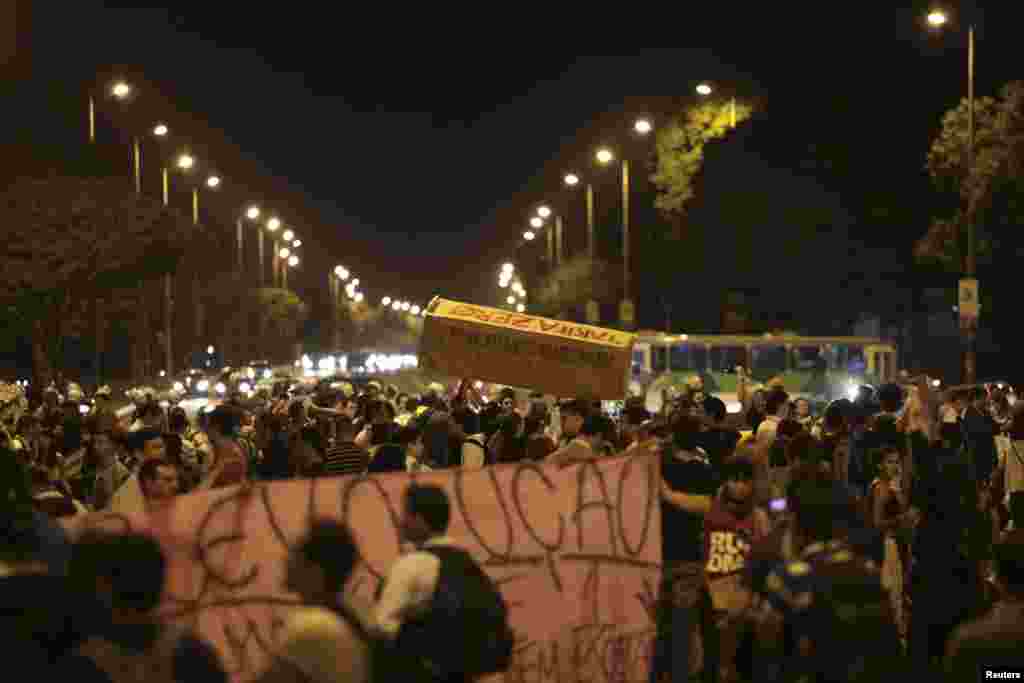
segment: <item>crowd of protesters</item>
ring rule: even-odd
[[[8,571],[11,576],[65,576],[59,529],[45,521],[95,510],[131,511],[169,504],[182,493],[261,480],[482,467],[529,460],[561,467],[624,453],[661,459],[662,575],[651,680],[854,681],[944,673],[953,680],[974,680],[981,666],[1020,664],[1024,554],[1024,404],[1012,407],[1000,388],[979,386],[940,395],[927,379],[861,390],[855,400],[833,400],[817,414],[807,399],[792,399],[779,381],[754,391],[739,368],[740,415],[728,414],[722,400],[705,394],[699,376],[655,415],[633,398],[612,418],[599,402],[584,397],[563,401],[504,388],[489,396],[478,382],[435,386],[415,397],[372,381],[358,391],[348,382],[324,382],[307,392],[286,383],[251,397],[237,395],[191,420],[182,407],[140,395],[133,414],[118,418],[102,390],[87,404],[69,387],[50,387],[36,407],[8,386],[1,393],[5,477],[23,482],[34,540],[8,545],[5,566],[36,566],[35,573]],[[289,587],[320,606],[286,628],[281,660],[267,676],[301,675],[314,680],[366,680],[371,674],[352,658],[376,659],[351,643],[404,632],[437,650],[447,647],[424,624],[403,630],[411,600],[429,601],[452,576],[478,579],[457,586],[486,603],[490,597],[471,560],[446,538],[447,500],[411,487],[403,526],[420,551],[397,562],[378,602],[361,610],[334,604],[358,553],[345,529],[319,525],[289,567]],[[104,602],[108,621],[130,623],[153,610],[159,555],[142,538],[125,545],[101,537],[85,539],[76,581],[102,582],[109,594],[120,567],[150,565],[149,584],[131,587],[134,603]],[[219,671],[215,657],[197,638],[175,634],[169,657],[209,678]],[[507,654],[473,665],[476,679],[501,668]],[[151,633],[152,650],[165,641]]]

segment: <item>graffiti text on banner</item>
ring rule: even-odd
[[[501,587],[510,607],[510,618],[517,640],[513,665],[506,678],[524,683],[610,683],[646,681],[654,632],[654,603],[660,560],[659,472],[656,458],[626,457],[562,469],[525,463],[471,471],[458,470],[415,475],[415,480],[444,486],[453,504],[451,536],[470,550]],[[182,496],[170,509],[131,519],[102,513],[74,520],[74,527],[148,531],[159,539],[169,557],[168,584],[162,609],[166,616],[193,626],[216,646],[235,683],[251,680],[266,666],[287,613],[301,603],[283,587],[287,553],[316,517],[348,520],[365,559],[349,589],[359,597],[371,601],[383,577],[402,549],[399,527],[401,497],[412,475],[395,474],[376,477],[345,477],[282,482]]]

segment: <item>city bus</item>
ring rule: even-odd
[[[650,410],[660,406],[662,390],[682,386],[693,374],[703,377],[706,391],[722,398],[734,413],[736,406],[736,366],[743,366],[756,384],[780,377],[790,395],[826,400],[848,395],[863,383],[877,387],[884,382],[898,381],[897,350],[895,345],[882,339],[865,337],[812,337],[767,334],[759,336],[725,335],[673,335],[639,332],[633,351],[631,387],[634,394],[646,397]]]

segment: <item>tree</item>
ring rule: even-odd
[[[621,271],[616,273],[614,267],[602,260],[593,260],[589,256],[581,255],[572,258],[559,265],[557,269],[542,278],[532,299],[540,308],[541,312],[552,315],[562,312],[568,308],[582,305],[591,300],[606,300],[613,296],[615,283],[621,281]]]
[[[293,291],[276,288],[260,288],[252,285],[237,272],[225,271],[205,281],[203,303],[208,312],[209,332],[212,338],[217,339],[217,346],[226,350],[229,357],[239,364],[255,358],[282,359],[290,357],[301,326],[308,317],[308,307]]]
[[[75,316],[84,303],[113,289],[127,287],[174,270],[187,245],[194,245],[202,233],[187,219],[154,199],[137,196],[124,179],[95,179],[57,176],[46,179],[24,179],[11,184],[0,196],[0,222],[4,227],[6,240],[0,250],[6,268],[0,278],[0,303],[5,308],[8,324],[29,334],[32,340],[34,373],[37,386],[49,381],[61,368],[63,339],[80,317]]]
[[[935,265],[958,272],[963,268],[965,251],[963,226],[966,210],[973,210],[977,232],[977,252],[980,260],[991,262],[996,253],[1015,255],[1020,245],[1016,234],[1024,220],[1024,205],[1020,200],[1024,190],[1024,82],[1017,81],[1005,85],[998,98],[984,97],[975,100],[975,156],[973,165],[968,165],[968,101],[963,101],[944,115],[941,130],[929,150],[926,167],[936,188],[951,201],[951,214],[934,218],[928,230],[915,245],[915,257],[919,263]]]
[[[659,192],[655,205],[666,214],[681,214],[695,193],[694,182],[702,168],[707,145],[714,140],[724,137],[731,129],[731,107],[724,107],[718,103],[703,103],[684,112],[659,129],[656,139],[657,167],[651,178]],[[736,123],[748,120],[752,112],[751,107],[736,102]]]

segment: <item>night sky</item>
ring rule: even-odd
[[[340,261],[362,272],[371,297],[393,292],[423,301],[433,294],[474,298],[491,275],[491,265],[511,253],[530,208],[556,188],[560,172],[600,140],[602,131],[587,129],[602,113],[614,118],[630,97],[688,95],[696,83],[707,79],[758,99],[762,112],[776,127],[775,145],[793,149],[792,164],[811,146],[831,146],[857,158],[852,166],[868,183],[894,191],[902,183],[919,191],[927,143],[938,127],[941,114],[965,92],[965,34],[930,37],[921,25],[927,4],[902,9],[848,8],[841,17],[830,2],[815,14],[766,12],[760,17],[737,4],[742,21],[682,14],[668,22],[675,29],[664,42],[698,42],[708,47],[621,50],[629,56],[582,56],[596,47],[570,38],[604,28],[634,43],[648,38],[661,17],[638,17],[631,27],[610,18],[520,17],[506,23],[503,18],[415,16],[396,6],[382,16],[290,10],[288,3],[253,12],[234,4],[176,2],[173,10],[129,9],[78,0],[72,3],[38,2],[34,18],[34,57],[38,70],[85,83],[112,63],[138,69],[180,108],[222,132],[253,162],[286,180],[292,195],[305,198],[301,216],[314,225],[306,241],[323,250],[323,263],[312,262],[303,276],[309,289],[320,283],[318,269]],[[984,95],[1012,76],[1013,61],[996,56],[996,47],[1016,44],[990,11],[979,29],[978,93]],[[921,226],[908,226],[904,233],[860,236],[874,246],[906,252]],[[909,193],[897,201],[928,202],[927,195]]]

